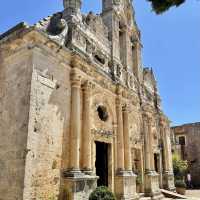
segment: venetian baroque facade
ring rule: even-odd
[[[141,49],[140,32],[135,21],[134,12],[131,0],[102,0],[102,14],[96,15],[91,12],[86,15],[81,14],[81,0],[64,0],[64,11],[55,14],[42,20],[32,27],[22,23],[0,36],[0,168],[0,200],[47,200],[51,199],[74,200],[88,199],[89,194],[99,185],[106,185],[115,193],[118,199],[132,200],[141,198],[139,193],[143,193],[148,197],[162,199],[160,188],[174,189],[171,152],[169,119],[163,114],[160,105],[160,99],[152,69],[144,68],[141,61]],[[140,179],[136,185],[136,174]]]

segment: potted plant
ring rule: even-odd
[[[186,183],[182,180],[176,180],[175,183],[176,191],[178,194],[185,195],[186,191]]]
[[[185,178],[188,167],[188,165],[187,161],[182,160],[178,154],[174,154],[173,157],[173,165],[175,181],[175,185],[177,193],[184,195],[186,190],[186,185],[184,180]]]

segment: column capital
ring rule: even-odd
[[[95,84],[90,81],[88,81],[88,80],[84,82],[83,85],[83,90],[84,92],[89,91],[90,91],[95,88]]]
[[[80,74],[75,71],[77,70],[72,70],[71,75],[71,79],[72,87],[81,87],[81,82],[82,78]]]
[[[130,105],[129,104],[125,104],[124,106],[123,104],[122,111],[125,112],[129,112],[130,110]]]
[[[160,125],[163,127],[165,127],[167,124],[166,118],[162,116],[160,118]]]
[[[116,105],[117,107],[122,106],[122,99],[119,95],[116,99]]]
[[[141,115],[143,116],[143,120],[149,122],[147,123],[151,123],[153,120],[152,114],[148,112],[145,112]]]
[[[123,90],[122,86],[121,85],[117,85],[116,92],[116,93],[118,96],[122,96]]]

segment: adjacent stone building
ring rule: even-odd
[[[174,189],[170,136],[169,119],[162,113],[156,82],[152,69],[143,67],[141,60],[141,47],[140,32],[135,21],[134,12],[131,0],[102,0],[102,9],[101,15],[96,15],[91,12],[87,15],[81,14],[81,0],[64,0],[64,10],[42,20],[32,26],[22,23],[0,36],[0,200],[48,200],[52,199],[69,200],[87,200],[89,195],[97,186],[106,185],[115,193],[118,199],[131,200],[140,198],[140,193],[155,199],[162,199],[160,188]],[[136,174],[140,179],[136,192]]]
[[[200,187],[200,122],[196,122],[198,123],[193,123],[172,127],[172,132],[173,146],[173,150],[176,154],[177,152],[183,160],[187,160],[189,165],[189,171],[191,175],[192,183],[193,187]]]

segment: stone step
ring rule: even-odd
[[[144,193],[139,193],[139,198],[140,198],[144,197]]]
[[[161,188],[161,192],[167,197],[172,198],[183,199],[187,199],[187,197],[183,195],[178,194],[174,192],[162,189]]]
[[[164,198],[163,194],[158,194],[160,195],[153,196],[152,199],[153,200],[163,200]]]
[[[140,198],[138,199],[140,200],[151,200],[151,197],[142,197]]]

